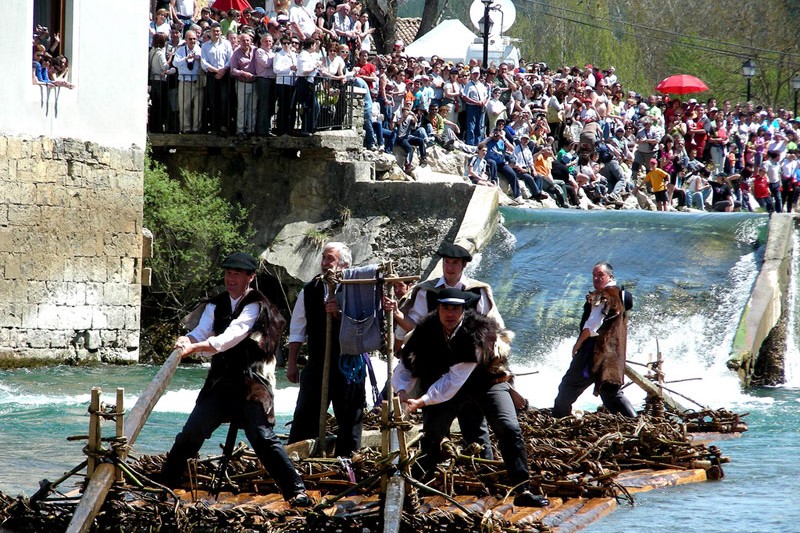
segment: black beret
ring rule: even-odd
[[[221,266],[224,269],[237,269],[255,273],[258,264],[256,259],[250,254],[243,252],[235,252],[226,257]]]
[[[468,250],[459,245],[446,242],[443,242],[440,246],[436,253],[441,257],[446,258],[464,259],[467,261],[471,261],[472,257]]]
[[[457,305],[461,305],[470,308],[474,308],[477,304],[480,297],[475,293],[453,288],[445,288],[438,292],[437,297],[438,302],[442,304]]]

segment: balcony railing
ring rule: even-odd
[[[225,135],[266,136],[285,134],[310,134],[317,131],[349,129],[353,127],[353,82],[337,82],[320,76],[310,83],[301,78],[292,85],[277,83],[275,79],[258,78],[252,83],[241,82],[228,76],[220,80],[202,74],[195,78],[174,75],[164,80],[150,80],[149,100],[148,132],[153,133],[211,134]]]

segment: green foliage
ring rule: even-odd
[[[207,295],[221,279],[221,271],[218,266],[222,258],[233,251],[246,250],[253,231],[249,221],[249,212],[241,206],[233,204],[222,196],[220,177],[201,173],[181,172],[180,179],[170,178],[164,165],[148,157],[146,162],[144,176],[144,226],[153,232],[153,257],[148,261],[153,270],[153,287],[145,295],[143,303],[142,324],[143,356],[153,352],[163,356],[168,352],[175,335],[179,330],[180,320],[196,305],[199,299]]]

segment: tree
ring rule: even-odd
[[[179,180],[171,178],[162,164],[147,156],[144,175],[144,226],[154,234],[153,257],[149,260],[154,276],[153,286],[144,294],[142,306],[142,354],[145,360],[165,356],[171,351],[172,343],[179,332],[181,319],[204,297],[208,295],[221,279],[219,265],[221,258],[234,251],[247,249],[249,237],[254,233],[250,224],[248,210],[223,198],[219,176],[190,172],[182,172]]]

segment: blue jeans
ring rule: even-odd
[[[501,163],[487,158],[487,173],[492,181],[496,183],[498,182],[497,173],[498,173],[504,176],[510,185],[512,192],[512,198],[519,197],[520,193],[517,173],[505,162]]]
[[[693,208],[703,210],[705,205],[705,201],[710,194],[711,189],[706,189],[701,191],[692,193],[687,195],[687,205]]]
[[[466,125],[465,140],[466,144],[475,146],[483,139],[485,132],[485,114],[483,106],[466,104]]]
[[[781,182],[777,182],[773,183],[769,183],[769,187],[771,195],[773,200],[774,208],[775,212],[781,213],[782,211],[781,186]]]
[[[533,198],[541,197],[542,189],[542,179],[539,175],[533,176],[530,173],[518,172],[517,173],[518,178],[522,180],[525,184],[529,190]]]
[[[418,146],[420,153],[420,157],[423,162],[426,158],[426,151],[425,142],[420,138],[413,136],[409,136],[409,137],[397,139],[396,144],[402,148],[406,153],[406,165],[412,164],[414,151],[413,146]]]
[[[385,128],[380,122],[373,122],[373,128],[377,144],[384,146],[384,150],[388,153],[391,153],[393,149],[395,141],[395,131]]]
[[[366,93],[364,97],[364,132],[365,130],[364,145],[366,148],[371,149],[375,144],[375,135],[372,124],[373,124],[372,113],[372,100],[368,85],[363,79],[357,77],[353,78],[354,86],[365,89]]]

